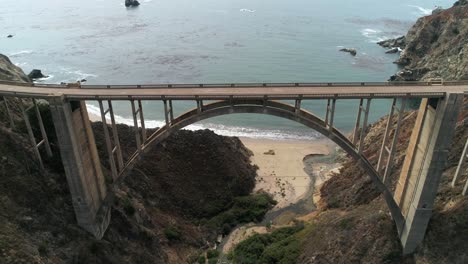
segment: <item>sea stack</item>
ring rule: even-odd
[[[357,53],[356,49],[352,48],[343,48],[341,49],[340,50],[340,51],[347,52],[351,54],[352,56],[356,56],[357,54]]]
[[[29,78],[32,79],[36,79],[45,78],[46,76],[42,74],[41,70],[37,69],[33,69],[28,75]]]
[[[125,0],[125,6],[128,7],[136,7],[140,5],[140,3],[136,0]]]

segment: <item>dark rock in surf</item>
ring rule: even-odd
[[[430,71],[430,69],[426,68],[419,68],[415,69],[405,68],[390,77],[389,81],[417,81],[421,79],[424,75]],[[440,79],[440,76],[433,76],[435,77],[439,77]]]
[[[344,48],[340,49],[340,51],[347,52],[351,54],[352,56],[356,56],[357,52],[356,49],[352,48]]]
[[[399,38],[384,40],[376,43],[379,45],[386,48],[399,48],[404,49],[406,45],[406,40],[405,36],[400,36],[402,37],[397,37]]]
[[[43,75],[41,71],[42,70],[37,69],[33,69],[28,75],[29,78],[32,79],[38,79],[48,77],[44,75]]]
[[[400,51],[399,48],[395,47],[390,49],[386,51],[385,52],[385,53],[390,54],[398,53]]]
[[[12,38],[14,36],[10,34],[10,35],[7,36],[7,38]]]
[[[128,7],[136,7],[140,5],[140,3],[136,0],[125,0],[125,6]]]

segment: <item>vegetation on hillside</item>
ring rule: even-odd
[[[211,219],[202,221],[208,227],[218,231],[224,235],[228,235],[233,228],[240,224],[253,222],[257,223],[261,221],[265,215],[276,203],[270,195],[266,193],[259,193],[251,195],[245,196],[235,198],[232,204],[228,209],[212,218]]]
[[[279,263],[283,264],[296,263],[302,251],[302,241],[304,238],[304,227],[303,223],[297,222],[294,226],[279,228],[268,234],[256,234],[239,243],[232,252],[228,256],[234,263],[245,264],[262,264]],[[308,233],[313,229],[313,225],[311,225],[306,228]]]

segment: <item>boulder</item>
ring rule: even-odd
[[[7,36],[7,38],[12,38],[14,36],[10,34],[10,35]]]
[[[125,0],[125,6],[128,7],[136,7],[140,5],[140,3],[136,0]]]
[[[42,74],[41,70],[37,69],[33,69],[28,75],[29,78],[32,79],[38,79],[46,77],[46,76]]]
[[[344,48],[340,49],[340,51],[347,52],[351,54],[352,56],[356,56],[357,52],[356,49],[352,48]]]

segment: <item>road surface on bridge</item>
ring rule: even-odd
[[[210,85],[172,85],[113,85],[109,86],[103,85],[84,85],[80,88],[57,85],[51,85],[35,84],[34,86],[17,84],[0,84],[0,96],[9,96],[43,98],[61,96],[70,100],[122,100],[135,99],[158,100],[164,99],[181,100],[206,99],[216,100],[234,98],[264,99],[266,95],[270,99],[296,99],[300,97],[304,99],[317,99],[334,98],[338,99],[361,98],[428,97],[440,97],[448,93],[468,93],[468,84],[434,85],[393,85],[389,83],[382,83],[375,85],[345,85],[335,84],[331,85],[305,84],[284,84],[263,84],[250,85],[236,84],[233,88],[230,84]]]

